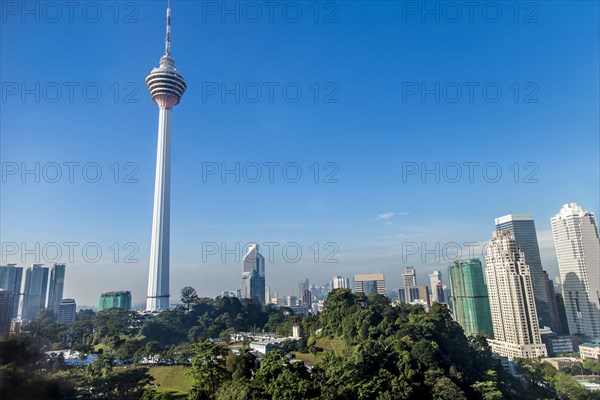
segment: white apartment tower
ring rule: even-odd
[[[575,203],[570,203],[564,205],[558,214],[551,218],[553,236],[558,261],[567,321],[571,335],[580,335],[596,343],[600,343],[600,240],[595,215]]]
[[[488,340],[493,352],[510,359],[521,358],[535,358],[547,355],[547,350],[541,340],[532,281],[532,277],[523,252],[517,249],[514,238],[508,231],[498,230],[493,233],[486,252],[486,264],[485,273],[487,284],[494,336],[493,340]]]
[[[439,271],[433,271],[433,273],[429,274],[430,285],[431,301],[432,304],[436,302],[440,302],[440,301],[438,297],[438,285],[441,281],[441,272]]]
[[[348,289],[350,288],[350,284],[349,279],[341,277],[342,276],[333,276],[332,285],[332,289]]]
[[[403,286],[415,286],[417,285],[416,276],[416,272],[414,268],[412,267],[406,267],[405,270],[402,275],[403,282]]]

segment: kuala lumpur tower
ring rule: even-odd
[[[159,107],[158,136],[155,187],[151,246],[147,302],[146,310],[151,311],[160,311],[169,308],[169,254],[170,232],[170,157],[171,135],[171,116],[172,108],[178,104],[186,88],[186,84],[183,78],[175,68],[174,60],[170,56],[170,18],[171,10],[169,1],[167,9],[165,52],[160,61],[160,66],[152,70],[145,80],[153,100]]]

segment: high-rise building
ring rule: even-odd
[[[402,303],[411,304],[422,304],[428,307],[431,303],[430,298],[430,291],[428,285],[416,285],[414,286],[403,286],[398,289],[398,295],[399,299]]]
[[[348,278],[344,278],[340,276],[334,276],[331,284],[333,290],[338,289],[350,289],[350,283]]]
[[[560,291],[555,291],[555,296],[558,312],[559,317],[561,324],[563,334],[570,334],[568,327],[568,322],[566,312],[565,305],[562,292],[562,288]]]
[[[441,283],[442,275],[440,271],[433,271],[433,273],[429,274],[430,285],[431,291],[431,303],[440,302],[437,287],[438,289],[438,284]],[[443,293],[442,296],[443,298]]]
[[[552,230],[561,278],[563,297],[570,334],[584,337],[596,343],[600,343],[600,240],[595,215],[575,203],[564,204],[560,211],[551,220]]]
[[[557,311],[554,297],[548,292],[548,275],[543,269],[539,249],[535,225],[533,216],[529,214],[509,214],[495,219],[496,230],[504,230],[508,231],[513,235],[518,249],[524,253],[529,267],[532,280],[537,312],[538,316],[538,321],[541,327],[548,326],[556,332],[559,324]]]
[[[446,299],[446,294],[445,296],[446,291],[446,287],[440,280],[437,285],[435,289],[435,290],[437,293],[437,302],[440,303],[445,303]]]
[[[65,264],[55,264],[50,268],[50,273],[48,301],[47,308],[53,311],[56,317],[58,317],[59,311],[59,307],[62,300],[63,295],[65,272],[66,267]]]
[[[554,282],[550,279],[547,280],[548,290],[549,297],[555,300],[549,302],[550,311],[552,318],[553,324],[552,331],[560,335],[569,335],[568,326],[566,322],[566,315],[564,319],[560,312],[564,312],[564,302],[561,310],[558,303],[558,299],[556,298],[556,294]]]
[[[301,298],[302,292],[305,290],[309,290],[310,287],[308,278],[307,278],[302,281],[298,281],[297,286],[297,294],[299,298]]]
[[[58,314],[58,323],[68,325],[74,322],[76,313],[76,303],[74,299],[62,299],[59,305]]]
[[[15,292],[10,290],[0,289],[0,338],[4,338],[8,336],[10,329],[12,319],[14,303]]]
[[[159,106],[158,138],[156,168],[152,232],[147,301],[146,309],[150,311],[158,311],[168,309],[169,305],[169,267],[170,231],[170,174],[171,164],[170,160],[171,146],[171,113],[174,106],[178,104],[186,89],[186,84],[181,74],[176,70],[174,61],[170,54],[170,23],[171,9],[168,5],[167,14],[165,52],[160,61],[160,66],[152,70],[145,80],[153,100]]]
[[[21,319],[24,321],[29,321],[35,319],[38,311],[43,309],[46,304],[46,300],[48,289],[48,281],[49,269],[40,264],[33,264],[25,270],[25,279],[23,299],[21,313]]]
[[[386,295],[385,288],[385,281],[384,274],[378,273],[372,274],[359,274],[355,275],[355,293],[363,293],[366,295],[373,293],[378,293],[382,295]]]
[[[132,299],[130,291],[117,291],[115,292],[109,292],[101,294],[99,301],[98,310],[100,311],[112,308],[119,308],[128,311],[132,308],[131,307]]]
[[[15,293],[14,300],[13,298],[14,304],[12,310],[12,314],[11,318],[17,318],[18,316],[20,295],[21,293],[22,281],[23,267],[19,267],[14,264],[8,264],[6,265],[0,266],[0,289],[4,289]]]
[[[482,265],[479,259],[475,258],[474,259],[458,260],[454,261],[448,268],[448,277],[450,284],[450,295],[454,320],[458,322],[467,336],[472,335],[483,335],[489,338],[493,338],[493,332],[488,293],[485,283]]]
[[[406,267],[405,272],[402,273],[403,285],[401,286],[415,286],[417,285],[415,268],[411,267]]]
[[[260,304],[265,304],[265,260],[259,250],[259,246],[256,244],[251,244],[248,248],[247,252],[243,259],[242,293],[242,298],[254,299],[260,302]]]
[[[509,231],[501,230],[494,232],[487,248],[485,272],[488,290],[493,329],[494,339],[489,341],[492,351],[511,360],[517,358],[535,358],[547,355],[546,347],[541,340],[531,273],[524,252],[518,249],[513,236]]]
[[[302,291],[300,298],[302,304],[306,305],[310,308],[312,304],[312,294],[310,290],[306,289]]]

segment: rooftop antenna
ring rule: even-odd
[[[166,15],[166,29],[165,50],[165,55],[166,57],[170,57],[170,35],[171,15],[170,0],[168,0],[167,10]]]

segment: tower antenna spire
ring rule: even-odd
[[[166,29],[165,50],[165,55],[166,57],[170,57],[170,35],[171,15],[170,0],[168,0],[166,15]]]

